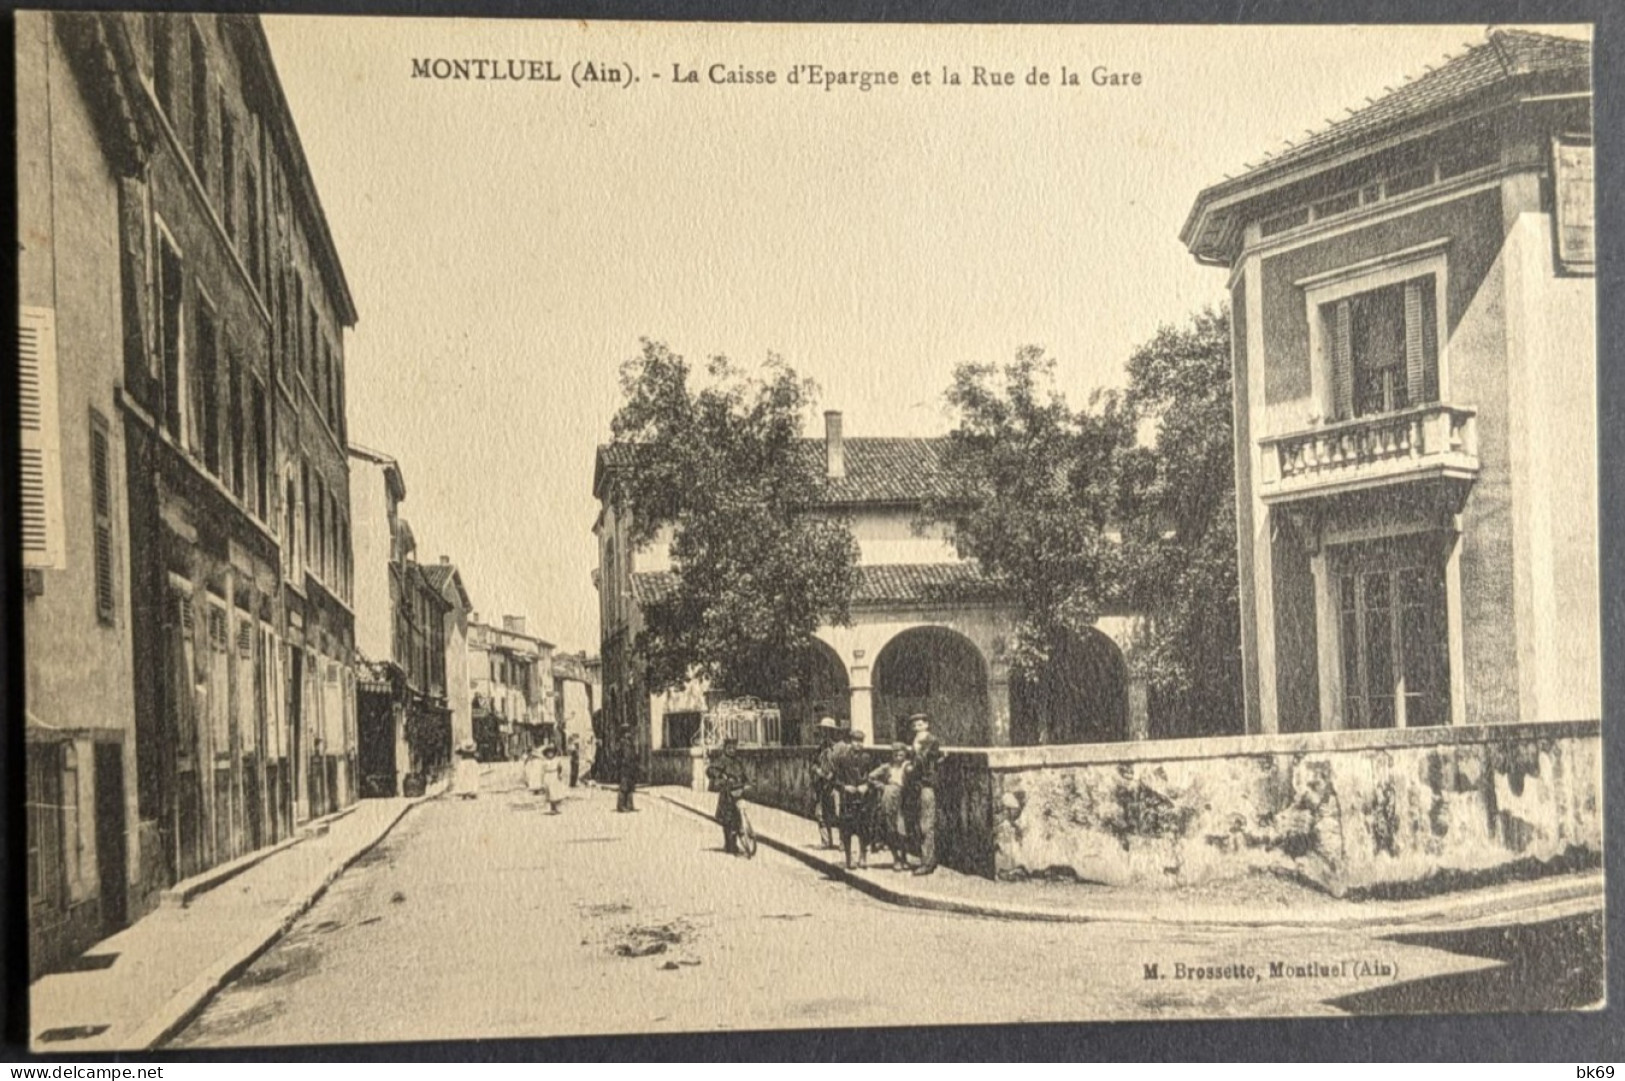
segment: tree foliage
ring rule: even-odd
[[[1230,321],[1226,310],[1205,309],[1179,327],[1165,325],[1130,357],[1125,405],[1141,422],[1156,426],[1154,444],[1133,448],[1120,463],[1125,510],[1124,583],[1128,599],[1151,618],[1139,658],[1163,717],[1176,720],[1175,734],[1214,734],[1240,731],[1242,715]]]
[[[710,358],[701,379],[662,343],[645,340],[641,354],[622,365],[621,380],[624,400],[611,425],[616,442],[634,445],[636,466],[619,475],[620,499],[631,511],[633,545],[647,545],[669,528],[675,588],[644,608],[644,626],[635,644],[650,689],[673,688],[696,676],[727,693],[776,697],[821,623],[846,624],[855,580],[856,544],[845,521],[809,511],[821,480],[800,450],[801,420],[817,390],[775,355],[753,374],[720,357]]]
[[[968,364],[957,367],[947,399],[959,416],[944,456],[949,493],[927,505],[925,516],[950,522],[960,554],[974,557],[985,575],[1003,586],[1018,601],[1023,615],[1013,647],[1017,663],[1035,663],[1046,657],[1060,633],[1089,626],[1112,600],[1120,574],[1121,554],[1110,533],[1116,501],[1115,460],[1132,438],[1133,423],[1115,395],[1097,395],[1090,410],[1074,412],[1054,386],[1054,361],[1032,346],[1004,366]]]
[[[927,517],[951,522],[959,549],[1016,598],[1022,612],[1014,658],[1018,664],[1042,661],[1061,635],[1083,633],[1107,608],[1128,607],[1147,616],[1132,663],[1148,679],[1154,703],[1153,727],[1160,734],[1195,734],[1239,730],[1241,714],[1230,355],[1227,312],[1204,310],[1182,327],[1164,326],[1129,358],[1127,391],[1096,394],[1083,410],[1073,410],[1053,385],[1054,361],[1028,346],[1008,365],[961,365],[946,396],[959,417],[945,460],[954,494],[927,507]],[[1157,433],[1149,446],[1135,437],[1150,427]]]

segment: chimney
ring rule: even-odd
[[[443,565],[450,565],[450,560],[448,555],[441,555],[439,558],[440,563]]]
[[[824,413],[826,425],[826,475],[831,478],[840,478],[846,475],[841,411],[829,410]]]
[[[505,631],[522,635],[526,634],[526,617],[522,615],[503,615],[503,627]]]

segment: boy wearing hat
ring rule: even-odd
[[[841,728],[833,718],[826,714],[818,720],[815,730],[817,747],[811,769],[812,785],[814,796],[814,818],[818,825],[821,848],[834,848],[832,834],[836,818],[833,753]]]
[[[943,757],[940,741],[930,732],[930,717],[921,712],[910,717],[914,737],[912,746],[915,764],[914,781],[917,788],[916,831],[920,839],[921,863],[914,871],[914,875],[929,875],[937,868],[936,836],[937,832],[937,803],[936,792],[939,765]]]

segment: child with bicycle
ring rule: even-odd
[[[743,761],[737,756],[737,739],[728,736],[723,742],[720,753],[707,767],[707,778],[711,789],[717,793],[715,816],[723,831],[725,853],[739,854],[739,838],[743,817],[738,803],[749,786]]]

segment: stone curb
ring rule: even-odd
[[[119,1041],[123,1047],[134,1050],[157,1050],[189,1023],[221,989],[239,975],[282,937],[348,868],[384,839],[406,814],[421,803],[437,797],[427,794],[403,805],[376,834],[333,863],[316,882],[286,904],[278,914],[267,921],[168,1000],[125,1039]]]
[[[1249,919],[1200,913],[1199,909],[1177,918],[1114,910],[1064,910],[964,901],[925,892],[896,889],[847,869],[842,864],[756,831],[757,840],[876,899],[900,906],[1006,920],[1059,923],[1117,923],[1156,924],[1173,927],[1303,928],[1354,929],[1378,928],[1397,931],[1419,925],[1435,925],[1452,920],[1465,921],[1491,914],[1505,916],[1580,899],[1595,899],[1579,910],[1602,909],[1605,896],[1600,873],[1575,882],[1519,884],[1525,888],[1512,890],[1511,904],[1505,892],[1495,896],[1443,897],[1411,914],[1389,911],[1380,915],[1350,916],[1281,915]],[[715,816],[674,796],[656,792],[666,803],[713,822]]]
[[[254,851],[205,871],[164,890],[160,895],[160,905],[171,907],[186,907],[198,896],[220,886],[269,858],[306,840],[326,834],[333,824],[354,812],[356,804],[303,824],[296,829],[293,835],[274,844]]]

